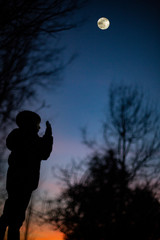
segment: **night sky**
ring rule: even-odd
[[[55,141],[54,150],[48,162],[49,166],[59,164],[67,164],[71,158],[77,158],[85,156],[87,151],[86,147],[82,145],[82,141],[80,128],[84,126],[88,128],[89,135],[93,137],[100,135],[101,128],[101,124],[104,119],[107,109],[108,89],[111,83],[128,83],[144,89],[151,98],[159,100],[160,80],[160,8],[157,1],[153,0],[144,0],[117,1],[113,0],[109,1],[98,0],[98,1],[93,0],[88,2],[86,6],[78,12],[77,17],[78,20],[82,18],[87,19],[84,24],[80,24],[77,28],[64,32],[60,34],[60,44],[66,46],[66,48],[62,55],[65,62],[73,54],[77,54],[76,58],[71,64],[67,66],[63,72],[63,80],[61,84],[55,91],[43,92],[45,98],[50,107],[47,109],[43,109],[39,112],[42,116],[43,120],[49,119],[53,126],[53,130]],[[110,20],[110,27],[106,30],[100,30],[97,26],[97,20],[104,16]],[[47,165],[46,169],[51,169]]]
[[[64,62],[73,54],[78,54],[73,62],[65,68],[62,74],[63,80],[60,86],[54,91],[41,91],[50,107],[39,111],[42,118],[42,133],[44,129],[44,121],[49,120],[53,127],[53,131],[55,142],[53,151],[48,161],[42,164],[42,169],[43,186],[49,187],[49,191],[56,190],[55,182],[52,177],[52,166],[68,164],[72,158],[79,159],[85,157],[88,150],[81,142],[82,141],[80,127],[87,126],[90,137],[98,137],[101,132],[101,124],[104,119],[107,108],[108,90],[111,83],[128,83],[144,89],[149,94],[150,98],[159,102],[160,78],[160,2],[153,0],[126,0],[128,1],[114,0],[93,0],[88,2],[86,6],[78,12],[76,16],[77,20],[83,18],[87,19],[85,23],[81,24],[76,28],[60,34],[60,44],[67,46],[62,55]],[[97,20],[101,17],[109,18],[110,26],[107,30],[100,30],[97,26]]]

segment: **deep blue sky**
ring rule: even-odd
[[[101,122],[107,109],[108,88],[111,83],[127,83],[141,87],[154,99],[159,102],[160,80],[160,12],[159,1],[151,0],[129,0],[125,1],[117,0],[111,0],[107,1],[99,0],[91,0],[75,17],[78,19],[83,18],[87,18],[87,22],[72,30],[64,32],[60,34],[60,44],[65,45],[66,49],[63,53],[62,57],[65,62],[72,54],[77,53],[77,58],[63,71],[63,81],[61,85],[57,90],[43,93],[50,107],[44,111],[44,108],[40,112],[44,121],[48,119],[52,122],[55,141],[54,150],[50,158],[47,163],[43,164],[46,171],[46,176],[50,176],[50,167],[58,164],[62,165],[70,162],[71,158],[80,158],[86,155],[86,149],[81,143],[81,138],[80,127],[87,126],[91,136],[98,136],[101,129]],[[102,31],[97,26],[97,20],[101,17],[107,17],[110,21],[110,27],[106,30]]]

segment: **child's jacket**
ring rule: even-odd
[[[14,188],[25,188],[30,191],[35,190],[38,186],[41,160],[45,160],[49,157],[52,150],[53,141],[53,137],[46,134],[42,137],[39,137],[37,133],[32,133],[28,131],[24,131],[18,128],[12,131],[8,136],[6,140],[6,144],[9,150],[11,150],[11,154],[9,156],[8,162],[9,166],[7,176],[7,185],[6,187],[8,191],[14,191]]]

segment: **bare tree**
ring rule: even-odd
[[[109,106],[110,118],[107,117],[103,125],[103,134],[106,146],[110,147],[116,151],[119,162],[123,168],[128,170],[131,174],[131,180],[138,176],[140,174],[142,180],[142,176],[147,176],[149,181],[155,177],[159,182],[159,177],[158,177],[160,169],[159,164],[160,134],[160,119],[156,107],[145,96],[141,91],[141,90],[135,87],[135,88],[125,85],[126,86],[111,87],[110,91],[109,100]]]
[[[36,0],[32,1],[20,0],[13,1],[5,0],[0,0],[0,78],[0,120],[1,126],[12,116],[12,112],[24,103],[25,100],[34,96],[38,86],[48,87],[55,86],[56,82],[57,74],[61,69],[61,65],[59,59],[60,50],[55,44],[53,48],[48,42],[50,38],[57,36],[57,33],[63,31],[68,30],[76,26],[76,22],[72,16],[75,11],[78,10],[84,1],[82,0],[74,1],[76,0]]]

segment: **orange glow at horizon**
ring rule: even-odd
[[[47,227],[41,226],[43,227],[38,227],[33,225],[32,228],[32,229],[29,233],[28,240],[63,240],[64,238],[64,234],[57,230],[58,231],[54,230],[53,230]],[[21,234],[21,239],[25,240],[24,239],[24,234],[25,230],[22,226],[21,232],[20,230]]]
[[[33,238],[36,240],[63,240],[64,235],[61,233],[57,231],[44,231],[36,233],[36,236]]]

